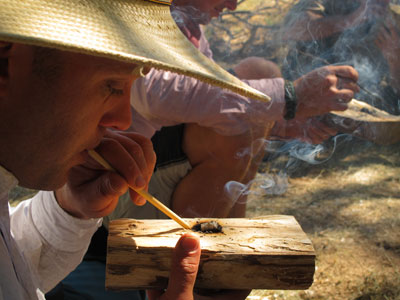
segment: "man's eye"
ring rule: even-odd
[[[121,88],[116,88],[116,86],[120,87],[120,85],[112,83],[107,83],[107,88],[111,97],[113,95],[119,96],[121,96],[124,94],[124,90],[121,86]]]

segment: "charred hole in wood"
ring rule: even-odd
[[[193,231],[207,233],[223,233],[222,228],[222,227],[218,222],[213,220],[214,221],[208,221],[198,222],[191,228]]]
[[[362,108],[361,107],[360,112],[369,114],[374,115],[376,115],[376,112],[372,111],[367,108]]]

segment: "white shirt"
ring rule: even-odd
[[[72,217],[60,208],[54,197],[53,192],[40,192],[33,198],[22,202],[15,208],[10,207],[8,203],[8,191],[18,183],[16,178],[0,166],[0,300],[44,299],[44,293],[50,290],[80,263],[90,241],[91,237],[101,223],[101,219],[82,220]]]

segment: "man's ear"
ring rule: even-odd
[[[13,44],[8,42],[4,42],[0,41],[0,96],[2,96],[5,92],[6,84],[9,78],[8,65],[10,55],[10,51],[12,47]]]

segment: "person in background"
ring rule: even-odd
[[[336,133],[313,117],[331,110],[343,110],[356,91],[357,72],[350,66],[326,67],[308,74],[292,83],[274,75],[280,75],[275,65],[260,58],[249,58],[233,68],[238,78],[254,80],[243,80],[253,87],[269,95],[272,99],[271,103],[264,103],[217,88],[188,77],[154,69],[133,84],[131,102],[134,122],[130,129],[152,139],[157,156],[156,168],[149,185],[149,192],[183,217],[241,217],[245,216],[245,192],[238,199],[225,192],[225,184],[233,180],[245,185],[254,178],[264,151],[264,140],[273,136],[280,138],[300,138],[317,143]],[[101,297],[98,289],[104,285],[104,279],[95,280],[97,274],[103,274],[105,267],[105,252],[107,228],[110,220],[123,217],[140,218],[166,218],[163,214],[149,204],[141,207],[134,206],[127,193],[120,200],[116,208],[104,221],[104,225],[93,239],[85,262],[63,282],[64,289],[99,299],[110,297],[114,299],[127,299],[131,296],[106,291]],[[212,53],[200,25],[208,23],[211,18],[216,17],[225,9],[236,9],[236,1],[206,0],[202,1],[174,0],[172,8],[172,15],[183,33],[207,57],[212,58]],[[196,299],[244,299],[250,291],[226,291],[208,297],[195,294]],[[290,102],[289,95],[292,87],[295,91],[297,104],[295,118],[289,120],[290,109],[284,97]]]
[[[354,66],[360,76],[358,83],[362,87],[357,98],[389,113],[396,115],[400,114],[400,80],[400,62],[398,54],[400,49],[400,38],[398,25],[399,13],[399,5],[390,4],[390,0],[362,0],[352,1],[342,0],[338,1],[328,0],[301,0],[293,6],[285,18],[279,35],[283,43],[287,46],[288,52],[282,71],[284,76],[290,80],[294,80],[319,67],[330,64],[342,65],[347,64]],[[400,140],[397,136],[391,136],[388,132],[400,129],[387,128],[381,124],[350,122],[344,122],[340,119],[333,124],[334,128],[377,143],[394,143]]]
[[[128,185],[138,189],[146,189],[154,166],[155,158],[151,142],[140,134],[124,132],[131,124],[130,101],[130,87],[144,65],[183,73],[246,93],[260,96],[204,58],[181,34],[169,14],[168,1],[147,1],[141,0],[119,1],[33,0],[28,1],[0,0],[0,8],[0,243],[0,300],[44,299],[44,293],[52,288],[79,264],[93,234],[101,223],[101,217],[113,210],[120,196],[128,190]],[[150,299],[193,299],[192,291],[200,255],[199,237],[188,234],[179,240],[175,249],[169,288],[164,292],[153,292]],[[17,184],[29,188],[46,190],[12,208],[8,205],[8,191]],[[89,158],[87,150],[95,149],[111,163],[118,172],[107,172]],[[144,201],[131,189],[131,198],[139,204]],[[158,28],[169,39],[159,39]],[[164,55],[163,48],[173,49],[170,55]],[[164,27],[156,22],[162,15]],[[147,43],[140,35],[149,38]]]
[[[352,67],[346,66],[326,67],[310,73],[292,83],[278,77],[268,78],[274,68],[264,60],[249,58],[246,62],[254,67],[258,61],[260,68],[247,69],[243,67],[246,61],[233,68],[240,73],[239,77],[249,77],[253,80],[242,80],[251,86],[269,95],[272,99],[271,103],[264,103],[232,94],[223,90],[215,88],[184,76],[153,70],[145,77],[137,81],[132,87],[132,96],[133,118],[139,121],[134,124],[133,130],[152,137],[160,128],[184,124],[181,131],[182,148],[188,159],[190,167],[184,171],[185,175],[184,179],[174,180],[177,185],[173,193],[156,193],[172,197],[167,203],[184,216],[229,216],[231,207],[221,203],[230,201],[223,192],[225,183],[233,180],[246,184],[255,174],[259,160],[257,145],[257,140],[273,137],[288,138],[295,137],[317,143],[336,133],[312,116],[321,115],[335,109],[343,110],[347,108],[345,101],[349,101],[358,90],[356,83],[358,74]],[[175,0],[172,7],[172,14],[182,31],[195,46],[208,57],[212,58],[212,52],[200,25],[206,24],[225,9],[235,10],[237,1],[229,0],[209,0],[205,1]],[[295,116],[290,120],[287,101],[290,87],[293,87],[297,102]],[[239,158],[238,154],[241,150],[255,148],[248,152],[254,154]],[[199,191],[203,185],[213,187],[205,194]],[[262,60],[271,67],[263,72]],[[162,89],[162,95],[151,92]],[[168,105],[169,99],[176,99],[172,105]],[[214,205],[220,205],[221,212],[216,209]],[[243,210],[239,215],[243,217]]]

